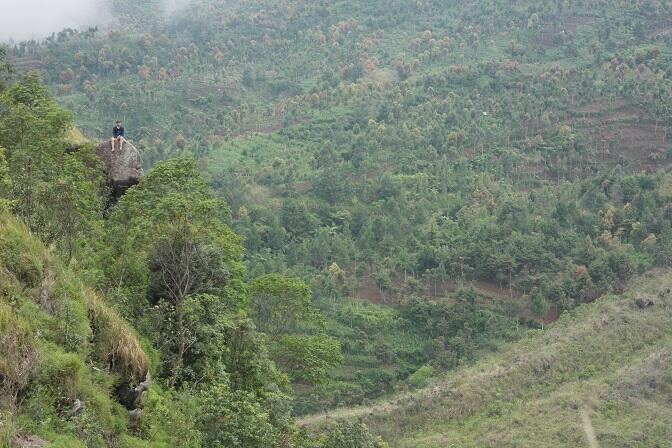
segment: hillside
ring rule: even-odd
[[[381,444],[356,422],[337,422],[329,432],[302,433],[294,419],[340,408],[355,415],[371,403],[422,389],[435,379],[466,372],[467,378],[515,346],[521,359],[534,359],[552,348],[557,327],[580,332],[584,321],[558,317],[582,313],[603,296],[619,296],[645,273],[672,268],[672,107],[672,1],[533,0],[183,0],[108,0],[110,25],[56,31],[44,41],[26,41],[0,50],[0,210],[21,221],[85,288],[93,290],[143,342],[153,380],[173,414],[165,420],[181,434],[165,443],[182,446],[338,448]],[[371,419],[371,424],[392,443],[421,439],[423,434],[470,439],[462,427],[435,428],[403,413],[392,423]],[[106,143],[115,119],[123,119],[133,153],[132,182],[115,185]],[[483,438],[503,435],[498,418],[531,419],[524,408],[502,406],[500,410],[473,410]],[[131,433],[138,444],[153,445],[153,430],[143,425]],[[553,392],[590,383],[592,377],[584,375],[574,385],[552,376]],[[548,438],[571,445],[564,432]],[[119,159],[132,155],[120,146]],[[596,375],[606,379],[606,363]]]
[[[0,446],[38,446],[71,447],[100,446],[113,443],[131,447],[134,439],[125,428],[134,422],[132,411],[136,406],[127,409],[115,399],[117,387],[123,384],[135,386],[147,377],[150,362],[135,332],[95,291],[87,287],[36,239],[20,221],[3,213],[0,217],[0,372]],[[153,421],[162,404],[161,393],[155,392],[147,409]],[[165,434],[157,435],[156,441],[169,439]]]
[[[89,136],[104,137],[114,118],[121,117],[148,165],[178,155],[193,155],[216,192],[232,209],[232,227],[244,237],[249,278],[276,272],[299,277],[311,285],[316,304],[326,316],[328,333],[341,341],[346,361],[319,387],[295,382],[295,413],[375,399],[404,384],[423,365],[440,371],[477,358],[478,351],[520,336],[522,328],[552,321],[561,311],[595,299],[605,289],[619,290],[629,278],[651,267],[669,265],[672,241],[667,211],[671,81],[670,26],[672,2],[585,2],[435,1],[413,2],[391,0],[326,2],[257,0],[244,3],[198,0],[169,18],[156,12],[158,1],[142,6],[117,1],[124,27],[84,31],[65,30],[42,43],[28,41],[8,51],[19,68],[41,67],[58,102],[74,112],[76,122]],[[450,317],[456,291],[474,288],[479,306],[468,319]],[[424,314],[450,316],[425,325]],[[496,328],[486,327],[484,316],[496,315]]]
[[[637,279],[620,296],[606,295],[590,305],[584,305],[564,315],[544,333],[537,332],[472,366],[456,370],[427,388],[367,407],[339,410],[302,419],[301,424],[315,426],[336,417],[362,418],[395,447],[556,447],[560,446],[643,447],[666,446],[672,438],[671,379],[672,337],[672,274],[668,271],[656,271]],[[653,307],[641,308],[635,304],[637,297],[654,301]],[[586,432],[593,432],[599,445],[588,443]]]

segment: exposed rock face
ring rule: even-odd
[[[635,300],[635,304],[638,308],[643,309],[653,306],[654,306],[654,302],[651,298],[645,297],[637,297]]]
[[[121,403],[130,411],[143,408],[144,406],[142,399],[144,392],[148,390],[151,384],[151,376],[148,370],[145,379],[145,380],[134,387],[127,382],[121,384],[117,389],[117,395]]]
[[[30,435],[18,434],[14,436],[13,442],[13,446],[20,448],[39,448],[43,447],[47,445],[46,441],[36,436]]]
[[[138,149],[133,146],[130,142],[124,140],[120,148],[117,142],[113,152],[110,140],[100,143],[96,149],[98,155],[104,163],[108,178],[108,182],[112,189],[112,194],[114,201],[122,196],[128,188],[138,183],[140,179],[144,174],[142,162]]]

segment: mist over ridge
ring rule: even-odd
[[[10,0],[1,0],[3,13],[0,17],[0,41],[6,42],[11,39],[15,41],[44,38],[53,32],[57,32],[67,27],[80,28],[85,26],[102,24],[109,19],[110,9],[106,0],[24,0],[17,2]]]
[[[0,16],[0,41],[5,43],[10,41],[19,42],[23,40],[42,39],[65,28],[75,28],[80,29],[90,26],[110,24],[114,20],[119,19],[118,8],[118,1],[110,0],[26,0],[19,1],[8,0],[0,0],[0,6],[4,12]],[[146,2],[156,4],[164,14],[169,15],[189,4],[191,0],[150,0]]]

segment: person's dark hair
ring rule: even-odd
[[[119,119],[118,121],[117,119],[116,124],[121,124],[122,123]]]

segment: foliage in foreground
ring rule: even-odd
[[[340,344],[320,330],[321,316],[305,282],[280,276],[269,276],[247,285],[243,263],[241,238],[230,229],[228,205],[216,198],[190,157],[162,162],[107,211],[100,167],[90,157],[90,146],[67,148],[68,114],[54,103],[35,74],[29,74],[0,93],[4,121],[0,136],[4,149],[0,154],[0,334],[0,441],[4,445],[20,444],[22,440],[44,440],[53,446],[186,447],[299,447],[309,443],[291,418],[289,380],[281,368],[309,381],[324,381],[327,369],[341,362]],[[151,385],[143,398],[129,402],[122,391],[132,390],[151,376]],[[279,309],[288,327],[277,329],[277,313]],[[262,299],[271,313],[253,312],[252,303],[261,311]],[[361,444],[370,439],[362,432]]]

